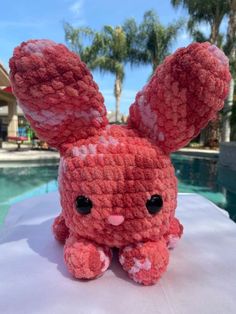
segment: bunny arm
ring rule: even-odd
[[[52,226],[53,233],[56,239],[57,240],[63,244],[64,244],[66,240],[69,236],[69,228],[66,226],[65,221],[65,220],[62,214],[60,214],[60,215],[56,217]]]
[[[168,231],[164,236],[164,238],[166,241],[168,249],[173,249],[175,248],[178,241],[181,237],[183,233],[183,226],[176,217],[174,217],[171,222],[170,225],[170,227]]]
[[[108,247],[99,245],[92,241],[79,238],[75,235],[71,233],[67,239],[64,248],[64,259],[67,267],[69,271],[75,278],[82,279],[92,279],[97,277],[101,275],[106,271],[110,264],[112,259],[112,250]]]

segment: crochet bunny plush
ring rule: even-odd
[[[170,159],[170,154],[185,145],[199,133],[223,106],[224,100],[227,95],[230,78],[228,60],[218,48],[207,43],[194,43],[185,48],[178,49],[173,55],[168,56],[157,69],[147,85],[137,94],[134,102],[131,106],[127,125],[110,125],[107,120],[104,100],[89,70],[76,54],[70,51],[63,45],[47,40],[29,40],[16,48],[10,62],[10,75],[14,93],[25,115],[38,137],[59,150],[61,158],[58,178],[62,212],[54,221],[53,230],[56,239],[64,243],[64,258],[68,269],[76,278],[87,279],[96,278],[105,272],[111,263],[112,255],[112,248],[119,248],[119,262],[132,279],[145,285],[154,284],[166,270],[169,259],[169,250],[181,236],[183,228],[175,216],[177,193],[177,180]]]

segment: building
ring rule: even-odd
[[[21,117],[21,120],[24,121],[23,113],[17,107],[16,99],[12,93],[10,85],[10,82],[8,73],[1,63],[0,66],[0,138],[4,140],[6,140],[7,136],[17,136],[18,134],[18,116]]]

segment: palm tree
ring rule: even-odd
[[[224,17],[229,11],[229,0],[171,0],[172,5],[175,7],[179,7],[181,6],[187,9],[189,16],[188,24],[188,28],[191,33],[197,30],[200,23],[206,23],[210,25],[210,35],[208,40],[213,44],[217,44],[219,39],[220,31],[220,26]]]
[[[88,65],[91,70],[98,69],[102,72],[109,72],[115,75],[114,91],[114,95],[116,100],[116,105],[115,118],[118,122],[120,118],[120,101],[122,90],[122,86],[125,75],[125,63],[127,60],[127,44],[126,35],[121,26],[114,27],[110,26],[104,26],[101,32],[96,34],[92,43],[91,50],[94,51],[93,57],[89,60]]]
[[[129,19],[125,22],[123,27],[127,37],[129,60],[132,64],[151,64],[153,72],[154,72],[156,68],[170,52],[170,49],[172,44],[176,38],[179,31],[184,24],[183,20],[180,20],[166,27],[161,24],[157,15],[153,10],[145,12],[142,23],[138,27],[134,19]]]
[[[232,0],[171,0],[172,5],[175,7],[179,7],[181,6],[187,9],[189,16],[188,24],[187,25],[190,32],[195,40],[204,41],[208,40],[213,44],[222,45],[223,36],[220,33],[220,28],[223,18],[229,13],[230,1]],[[208,146],[213,147],[216,143],[220,133],[219,126],[219,120],[216,120],[209,123],[205,130],[201,134],[201,140],[204,144],[204,146]],[[197,27],[202,23],[207,23],[210,27],[210,35],[208,39]]]
[[[87,63],[89,53],[91,53],[90,50],[91,43],[94,37],[95,33],[91,28],[87,27],[82,27],[76,28],[72,27],[69,23],[65,23],[64,25],[65,39],[70,49],[76,53],[80,55],[81,60],[82,60]],[[87,46],[84,46],[84,39],[88,40],[87,41]]]
[[[88,67],[92,70],[98,69],[102,72],[109,72],[115,75],[114,90],[114,94],[116,101],[116,121],[118,121],[120,116],[120,102],[123,82],[125,75],[125,64],[129,62],[133,65],[146,64],[152,64],[153,70],[161,63],[165,56],[169,54],[169,50],[172,43],[176,37],[178,32],[183,25],[183,21],[179,21],[166,27],[160,24],[158,17],[154,11],[149,11],[144,14],[143,22],[138,26],[134,19],[127,20],[122,27],[118,26],[114,27],[110,26],[104,26],[101,32],[96,32],[87,27],[74,28],[68,23],[64,25],[65,35],[66,41],[72,50],[79,54],[82,60],[87,63]]]
[[[124,69],[127,58],[127,44],[126,35],[121,26],[111,27],[113,26],[104,26],[101,32],[96,32],[87,27],[78,28],[74,28],[68,24],[65,24],[64,27],[66,40],[72,50],[79,54],[82,60],[87,63],[87,66],[92,70],[98,69],[102,72],[109,72],[115,75],[114,94],[116,101],[116,105],[115,118],[118,122],[120,118],[120,101],[122,90],[122,85],[125,75],[125,71]],[[84,40],[87,45],[84,45]]]
[[[234,81],[236,74],[236,0],[230,0],[230,7],[228,25],[226,43],[224,47],[224,50],[228,57],[229,57],[231,69],[232,79],[231,78],[229,93],[227,101],[225,103],[224,111],[223,113],[221,139],[223,141],[229,142],[230,140],[230,118],[232,110],[233,105],[234,89],[235,82]]]

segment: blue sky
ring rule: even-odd
[[[186,12],[182,9],[173,9],[169,0],[151,0],[147,1],[141,0],[130,1],[124,0],[115,1],[107,0],[42,0],[38,1],[18,0],[9,0],[1,3],[0,38],[0,59],[7,68],[9,59],[15,46],[28,39],[47,38],[61,43],[65,43],[64,37],[63,22],[68,22],[75,26],[89,26],[94,29],[99,30],[106,24],[114,26],[122,24],[126,18],[133,17],[139,22],[142,20],[143,13],[150,9],[154,9],[159,16],[161,22],[166,25],[181,17],[187,18]],[[128,113],[128,109],[134,98],[137,91],[146,83],[147,79],[151,72],[151,67],[147,66],[132,69],[127,65],[121,103],[121,112]],[[104,96],[108,110],[113,109],[115,102],[113,92],[114,76],[107,74],[102,75],[98,72],[94,72],[94,78],[98,84]],[[178,47],[185,46],[192,41],[186,31],[182,31],[171,49],[174,50]],[[204,30],[207,31],[207,27],[203,25]]]

